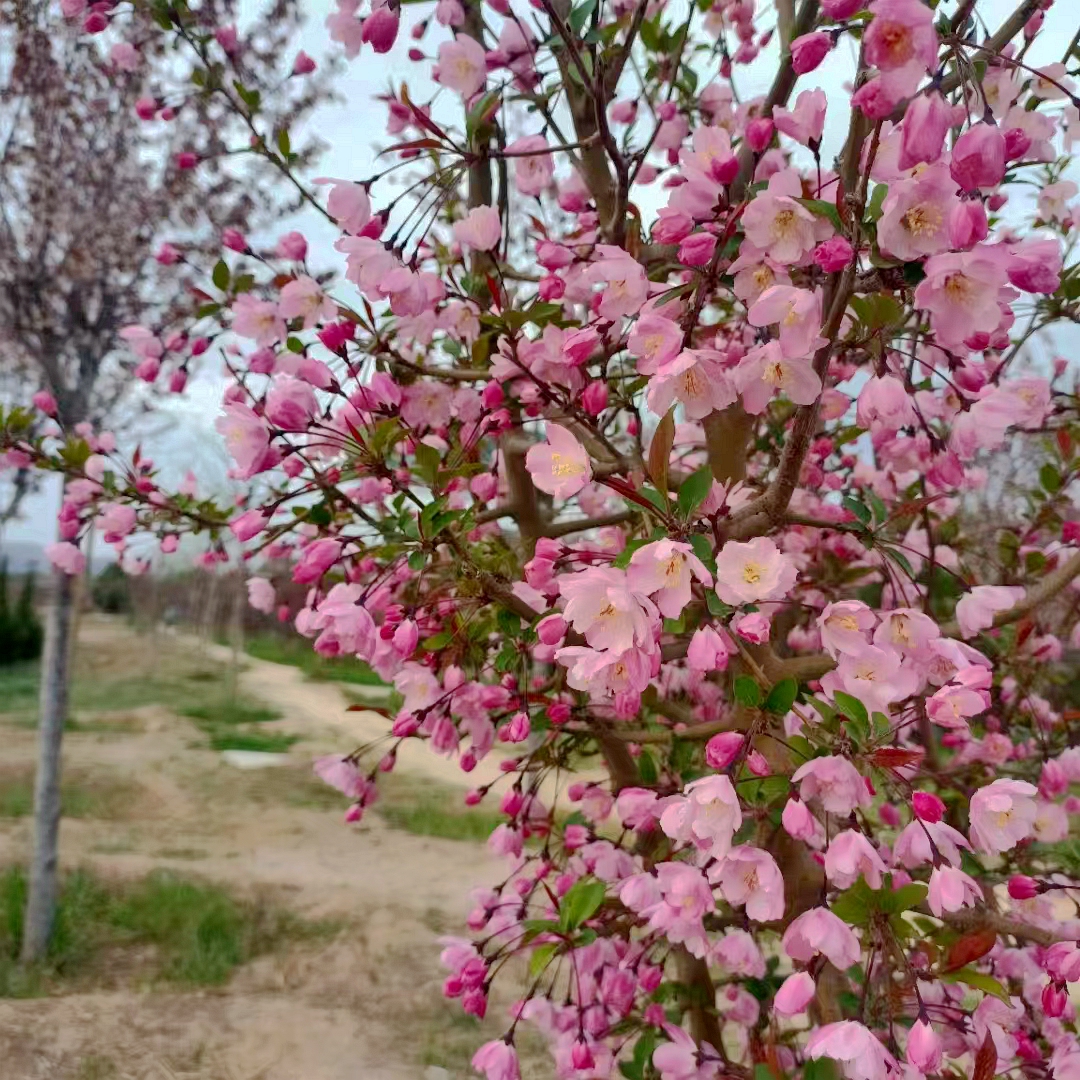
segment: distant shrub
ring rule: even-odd
[[[0,563],[0,664],[11,664],[38,658],[41,654],[43,642],[43,631],[34,606],[34,577],[32,572],[27,572],[17,598],[12,606],[9,595],[9,581],[6,561]]]
[[[131,598],[130,579],[118,565],[114,563],[105,567],[94,579],[91,592],[95,607],[102,612],[113,614],[123,614],[130,611],[132,602]]]

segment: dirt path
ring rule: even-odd
[[[441,998],[437,937],[460,932],[472,887],[497,880],[504,868],[478,844],[434,839],[391,829],[374,814],[352,829],[342,824],[343,806],[312,796],[310,757],[385,734],[386,720],[374,713],[346,712],[347,699],[335,685],[308,682],[293,668],[249,660],[241,685],[285,714],[274,726],[305,735],[284,768],[244,772],[223,763],[189,723],[161,704],[97,716],[93,731],[75,730],[65,738],[65,768],[103,784],[124,782],[135,792],[109,820],[64,820],[61,857],[65,866],[87,865],[103,875],[137,876],[161,866],[223,883],[241,892],[269,892],[303,916],[340,919],[344,928],[329,944],[296,946],[246,965],[222,990],[180,994],[157,986],[111,988],[28,1000],[0,1000],[0,1077],[9,1080],[356,1080],[465,1080],[469,1050],[487,1037]],[[81,629],[80,647],[115,656],[118,666],[149,645],[121,624],[89,618]],[[447,784],[471,787],[477,780],[420,747],[405,747],[398,768]],[[34,750],[34,731],[1,723],[2,769],[30,769]],[[0,819],[0,863],[25,860],[29,842],[28,818]],[[502,1018],[496,1013],[490,1030],[498,1032]]]

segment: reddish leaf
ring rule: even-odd
[[[965,935],[954,942],[948,949],[942,968],[943,972],[952,972],[978,960],[992,950],[998,941],[996,932],[988,928],[983,928]]]
[[[389,147],[380,152],[379,156],[389,153],[396,152],[411,151],[423,149],[442,149],[444,144],[440,141],[432,138],[420,138],[414,140],[403,142]]]
[[[1072,456],[1072,440],[1068,429],[1064,428],[1059,428],[1056,437],[1059,450],[1063,458],[1067,460]]]
[[[915,749],[908,749],[897,747],[883,747],[873,752],[869,757],[870,763],[880,768],[895,769],[915,764],[922,759],[924,752],[921,748]]]
[[[494,277],[490,274],[486,274],[486,279],[489,290],[493,300],[493,303],[497,311],[501,311],[502,309],[500,289]]]
[[[976,1056],[972,1080],[992,1080],[996,1073],[997,1059],[997,1053],[989,1030]]]
[[[1017,632],[1016,647],[1020,648],[1035,629],[1035,624],[1033,620],[1029,618],[1025,618],[1019,623]]]
[[[657,489],[662,493],[667,491],[668,483],[669,459],[675,436],[675,426],[673,409],[669,409],[658,424],[649,447],[647,465],[649,475]]]
[[[849,209],[846,203],[845,192],[842,179],[838,176],[836,180],[836,186],[835,205],[842,222],[847,222],[850,217]]]

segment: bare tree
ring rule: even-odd
[[[47,390],[56,401],[56,422],[65,430],[115,417],[122,402],[150,408],[152,393],[133,393],[135,359],[119,336],[127,325],[142,324],[164,334],[198,282],[199,265],[209,266],[225,228],[257,228],[262,211],[288,212],[291,189],[282,197],[240,118],[224,109],[198,69],[177,73],[150,26],[133,54],[110,54],[109,46],[66,26],[45,0],[0,0],[0,342],[0,397],[25,399],[36,390]],[[49,942],[56,904],[61,742],[66,711],[73,599],[71,579],[60,573],[54,579],[41,684],[38,765],[35,784],[34,846],[23,948],[24,961],[41,959]],[[250,33],[225,42],[207,35],[201,52],[228,77],[211,81],[238,88],[254,103],[261,90],[275,86],[273,128],[284,132],[325,95],[325,80],[289,78],[300,5],[294,0],[275,0]],[[235,17],[236,0],[210,0],[202,5],[207,27],[227,26]],[[191,89],[178,96],[154,97],[154,79],[176,80],[178,73]],[[184,265],[162,266],[154,252],[167,239],[183,253]],[[33,481],[17,476],[11,488],[6,517],[15,511]],[[193,359],[182,346],[170,353],[174,366],[182,368]],[[153,99],[155,119],[140,121],[136,109],[144,113]],[[198,170],[184,168],[186,154],[201,162]],[[317,148],[297,153],[301,161]]]

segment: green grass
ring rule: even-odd
[[[62,815],[71,818],[117,820],[130,816],[137,803],[140,787],[135,781],[101,771],[93,772],[75,769],[62,776]],[[0,770],[0,818],[19,818],[29,816],[33,810],[33,771],[28,768]]]
[[[36,711],[38,694],[39,670],[39,662],[34,661],[0,666],[0,712],[16,714]]]
[[[255,658],[301,668],[309,678],[321,680],[334,680],[368,686],[380,687],[387,684],[365,663],[353,657],[325,657],[315,652],[310,641],[297,635],[285,636],[267,634],[250,637],[245,642],[245,651]]]
[[[243,750],[282,754],[298,741],[299,736],[278,732],[259,731],[253,726],[279,719],[281,714],[275,709],[246,702],[240,699],[224,699],[216,702],[183,709],[183,714],[192,719],[206,735],[212,750]]]
[[[453,788],[432,782],[419,782],[391,775],[379,778],[380,797],[373,807],[388,825],[417,835],[476,842],[485,842],[496,826],[506,820],[504,816],[487,807],[469,807],[464,804],[463,793]]]
[[[332,922],[308,922],[280,907],[265,902],[241,900],[219,886],[160,870],[134,882],[111,881],[81,869],[68,875],[63,883],[55,929],[46,962],[28,971],[16,963],[21,944],[27,881],[21,867],[12,867],[0,874],[0,997],[35,996],[81,978],[99,980],[104,968],[127,971],[139,981],[174,983],[189,986],[214,986],[224,984],[236,967],[289,941],[325,938],[338,929]]]

